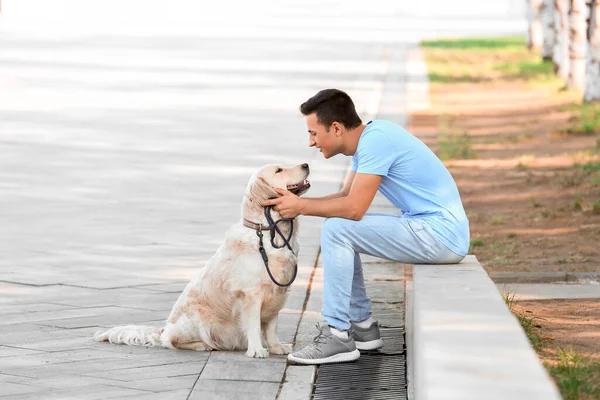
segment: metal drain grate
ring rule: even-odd
[[[360,359],[355,362],[323,365],[318,368],[318,374],[312,399],[317,400],[333,399],[348,400],[352,399],[361,400],[369,400],[390,399],[401,400],[407,398],[406,379],[406,363],[404,341],[404,330],[397,328],[381,329],[382,338],[385,346],[379,351],[369,352],[362,352]]]
[[[384,347],[376,351],[365,353],[370,355],[381,354],[389,355],[404,354],[405,352],[405,339],[404,330],[401,328],[380,328],[381,337],[384,342]]]

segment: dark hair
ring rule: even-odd
[[[349,95],[342,91],[337,89],[325,89],[320,91],[315,95],[309,99],[300,106],[300,111],[304,116],[316,113],[318,122],[329,129],[333,122],[339,122],[349,129],[359,126],[362,122],[357,113],[353,102]]]

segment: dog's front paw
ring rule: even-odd
[[[269,352],[264,348],[255,348],[253,349],[249,348],[245,354],[249,357],[256,358],[266,358],[269,356]]]
[[[286,354],[290,354],[291,352],[291,345],[278,343],[269,347],[269,352],[273,354],[281,355]]]

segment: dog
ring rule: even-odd
[[[308,163],[292,167],[270,164],[262,167],[252,175],[244,193],[241,210],[242,219],[228,230],[225,241],[185,288],[174,305],[164,327],[158,328],[147,326],[118,326],[104,332],[94,334],[95,341],[107,341],[111,343],[146,346],[161,346],[171,349],[186,349],[199,351],[222,350],[246,350],[247,357],[264,358],[270,354],[288,354],[291,350],[290,346],[282,344],[277,337],[278,314],[286,302],[289,288],[276,285],[271,279],[286,283],[293,281],[299,248],[297,241],[298,222],[285,220],[277,224],[281,234],[276,234],[272,243],[266,230],[265,239],[259,238],[263,228],[270,226],[268,215],[276,221],[282,218],[277,212],[262,206],[267,199],[278,197],[275,188],[286,189],[299,196],[303,194],[310,188]],[[272,279],[266,270],[260,246],[264,246],[264,253]],[[269,349],[263,347],[263,336]]]

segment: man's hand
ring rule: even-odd
[[[283,218],[294,218],[298,216],[301,212],[301,199],[294,194],[284,189],[275,188],[275,190],[281,197],[272,200],[268,200],[263,204],[266,206],[274,206],[274,210],[278,211]]]

